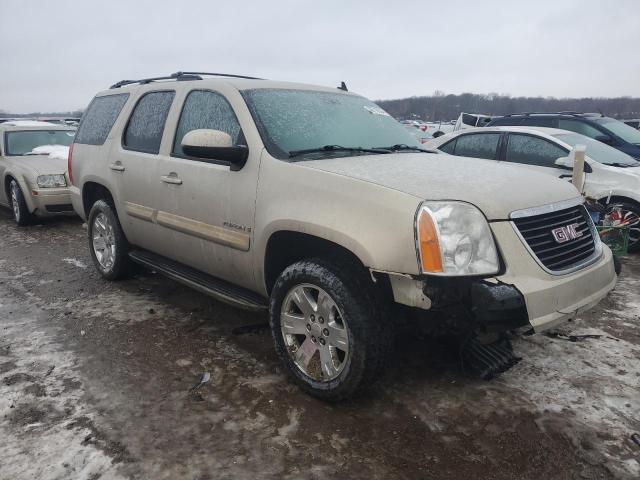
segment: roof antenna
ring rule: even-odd
[[[345,82],[343,81],[342,81],[340,86],[338,87],[337,88],[346,92],[348,91],[348,89]]]

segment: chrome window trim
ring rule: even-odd
[[[584,200],[581,196],[576,198],[541,206],[518,210],[510,213],[510,223],[514,231],[530,255],[543,270],[548,274],[556,276],[569,274],[587,267],[598,261],[602,256],[603,250],[599,235],[590,215],[586,211],[587,217],[587,221],[594,243],[594,253],[579,263],[569,268],[560,270],[552,270],[546,267],[531,248],[526,240],[519,230],[513,219],[519,219],[544,214],[550,213],[584,204]]]

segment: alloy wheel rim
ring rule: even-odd
[[[107,216],[103,213],[99,213],[94,219],[92,225],[92,244],[95,256],[103,271],[109,271],[113,266],[116,254],[116,250],[114,230]]]
[[[628,210],[622,210],[623,217],[625,221],[629,221],[628,225],[629,227],[629,246],[637,244],[640,239],[640,218],[638,213]]]
[[[18,187],[15,181],[11,181],[11,195],[12,207],[15,219],[18,221],[20,220],[20,212],[18,200]]]
[[[629,230],[629,237],[628,246],[631,247],[637,244],[640,240],[640,215],[638,212],[624,208],[620,208],[619,207],[619,212],[618,216],[621,223],[627,226]]]
[[[288,292],[282,305],[280,320],[282,334],[291,359],[299,370],[313,380],[327,382],[337,378],[343,370],[349,358],[350,349],[349,340],[349,332],[343,315],[336,303],[326,291],[312,284],[300,284],[295,286]]]

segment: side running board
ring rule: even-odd
[[[133,250],[128,254],[133,261],[147,268],[152,269],[168,277],[225,303],[249,310],[264,310],[268,308],[268,301],[258,294],[207,274],[164,257],[144,250]]]

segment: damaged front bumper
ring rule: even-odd
[[[604,246],[602,256],[594,263],[578,271],[563,275],[552,275],[543,271],[532,257],[522,251],[522,247],[518,245],[519,239],[514,238],[514,256],[504,254],[504,259],[516,258],[517,262],[506,262],[504,271],[501,275],[484,279],[464,277],[412,277],[405,275],[388,274],[395,302],[415,309],[417,313],[432,310],[444,314],[433,317],[433,321],[444,321],[456,330],[468,328],[471,322],[478,333],[501,332],[526,328],[539,332],[574,319],[581,313],[592,308],[614,288],[617,280],[610,249]],[[512,246],[508,242],[500,242],[507,249]]]

